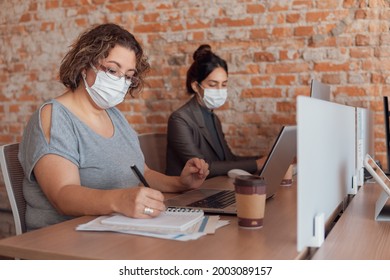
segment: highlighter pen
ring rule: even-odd
[[[150,187],[146,180],[140,171],[137,167],[136,165],[131,165],[131,169],[132,169],[134,173],[140,181],[145,187]]]

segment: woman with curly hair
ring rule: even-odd
[[[76,41],[64,58],[60,67],[60,79],[66,88],[65,93],[44,103],[32,116],[25,130],[20,146],[19,158],[25,173],[23,189],[27,203],[26,220],[28,230],[36,229],[82,215],[105,215],[113,213],[119,213],[136,218],[149,218],[158,216],[165,209],[163,192],[174,192],[199,187],[208,175],[208,166],[203,160],[196,158],[189,159],[179,176],[168,176],[149,169],[145,162],[136,133],[130,126],[125,118],[115,106],[123,101],[128,92],[131,96],[142,89],[149,65],[140,45],[131,33],[116,24],[102,24],[85,31]],[[139,178],[130,170],[132,165],[136,165],[149,183],[150,189],[139,185]]]

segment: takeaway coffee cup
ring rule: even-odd
[[[266,188],[264,178],[258,176],[250,175],[241,175],[236,177],[234,182],[235,188],[235,192],[237,211],[238,223],[241,228],[255,229],[263,227],[263,220],[265,212]]]

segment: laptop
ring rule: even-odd
[[[267,199],[275,195],[288,168],[295,158],[297,151],[297,130],[296,126],[283,126],[269,153],[266,161],[261,171],[258,175],[264,178],[267,188]],[[200,209],[207,213],[222,214],[236,214],[235,195],[234,190],[222,189],[205,188],[188,191],[182,194],[166,200],[164,204],[168,207],[184,207]]]

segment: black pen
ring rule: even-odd
[[[131,169],[132,169],[134,173],[137,177],[143,184],[146,187],[150,187],[146,180],[140,171],[137,167],[136,165],[131,165]]]

